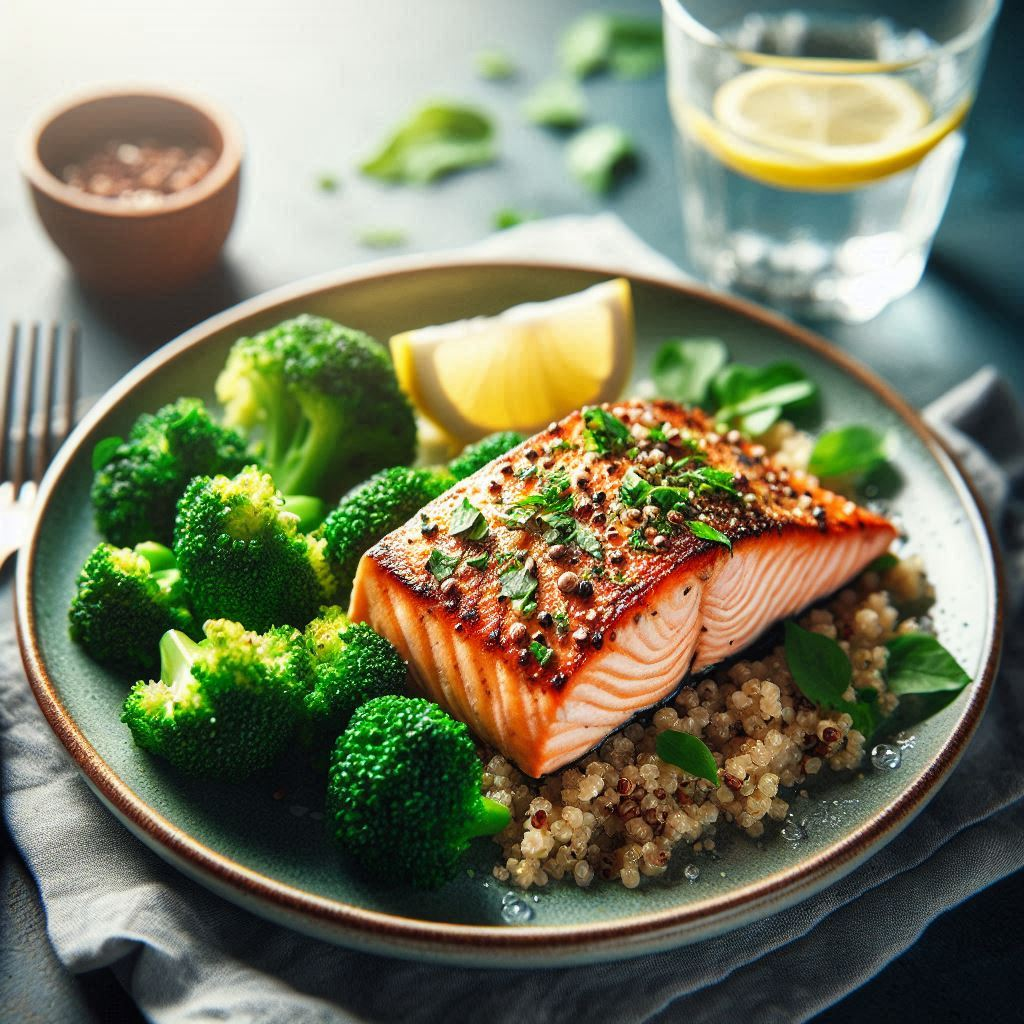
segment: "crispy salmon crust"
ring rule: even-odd
[[[771,624],[845,584],[890,545],[896,531],[888,520],[820,487],[815,479],[783,469],[734,431],[722,437],[705,414],[666,402],[633,400],[602,410],[571,414],[451,489],[363,555],[354,583],[350,616],[371,625],[398,646],[420,688],[532,776],[541,776],[581,756],[633,715],[671,695],[687,672],[698,670],[736,653]],[[449,531],[478,510],[488,533],[476,542]],[[643,503],[644,486],[669,482],[673,489],[648,492]]]

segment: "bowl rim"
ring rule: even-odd
[[[906,826],[938,790],[960,758],[979,723],[997,674],[1004,630],[1005,581],[994,530],[978,494],[955,454],[894,389],[861,363],[816,334],[754,304],[696,285],[594,264],[555,261],[471,259],[416,255],[381,261],[301,280],[242,302],[198,324],[152,354],[107,391],[83,418],[56,456],[41,485],[28,538],[18,556],[15,592],[15,616],[19,646],[29,683],[47,721],[96,792],[129,829],[163,857],[233,902],[317,936],[394,955],[481,965],[498,952],[509,957],[502,966],[557,965],[578,959],[601,960],[661,949],[719,933],[794,904],[848,873]],[[270,312],[275,307],[341,288],[435,271],[474,272],[482,269],[499,273],[506,270],[564,271],[627,279],[714,305],[780,333],[844,370],[894,411],[928,449],[960,497],[983,552],[990,614],[985,665],[969,690],[969,698],[939,754],[899,798],[835,844],[796,865],[699,904],[582,925],[532,925],[528,928],[429,921],[368,909],[310,893],[243,866],[196,840],[143,801],[97,753],[65,708],[43,662],[36,635],[33,576],[40,531],[56,486],[98,423],[137,386],[161,371],[165,365],[241,320]]]
[[[17,160],[22,173],[29,184],[60,205],[111,218],[135,220],[167,216],[197,205],[224,189],[239,172],[244,153],[243,135],[237,120],[223,107],[209,98],[190,91],[149,84],[124,83],[116,85],[92,86],[67,94],[37,112],[30,118],[17,143]],[[39,145],[43,135],[59,117],[87,104],[134,97],[151,98],[174,103],[212,122],[220,133],[222,142],[221,150],[211,169],[191,186],[164,197],[153,207],[136,207],[113,198],[96,196],[67,184],[47,168],[39,154]]]

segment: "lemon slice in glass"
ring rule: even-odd
[[[577,293],[548,301],[518,305],[492,317],[481,317],[408,331],[391,337],[391,350],[400,386],[410,395],[421,414],[457,442],[469,442],[497,430],[515,429],[531,434],[582,405],[610,401],[620,395],[631,373],[634,347],[634,323],[630,285],[625,279],[611,280]]]
[[[968,98],[936,120],[928,101],[904,79],[888,74],[813,74],[763,68],[747,71],[725,82],[713,97],[712,118],[691,108],[687,112],[688,125],[700,141],[726,164],[742,174],[776,187],[825,191],[846,189],[869,183],[918,163],[939,141],[961,124],[969,106]]]

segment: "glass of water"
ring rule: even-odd
[[[975,94],[1000,0],[809,0],[808,7],[794,7],[795,0],[663,0],[669,99],[676,131],[683,216],[691,262],[712,284],[748,294],[796,316],[862,322],[917,285],[947,202],[964,144],[962,126]]]

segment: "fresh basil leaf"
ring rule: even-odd
[[[459,555],[448,555],[434,547],[427,561],[426,568],[439,582],[443,581],[453,575],[457,568],[461,559]]]
[[[732,541],[725,535],[716,529],[699,520],[687,521],[686,524],[692,534],[699,538],[723,545],[732,551]]]
[[[876,706],[872,703],[866,703],[859,700],[855,702],[842,701],[840,710],[849,714],[852,720],[852,728],[861,733],[869,741],[880,723],[880,716]]]
[[[886,643],[889,653],[886,669],[887,685],[890,691],[898,695],[951,691],[958,692],[971,682],[971,678],[935,637],[924,633],[908,633],[893,638]]]
[[[364,174],[385,181],[404,184],[425,184],[449,173],[488,163],[495,158],[494,129],[491,119],[481,111],[473,107],[451,103],[434,103],[423,107],[397,128],[377,152],[359,167]]]
[[[474,61],[478,75],[483,79],[496,81],[514,78],[517,73],[517,66],[508,54],[498,49],[490,48],[479,51],[474,57]]]
[[[489,553],[485,552],[481,554],[467,559],[467,565],[479,571],[485,571],[489,562]]]
[[[620,487],[619,497],[626,506],[641,507],[647,503],[647,498],[653,487],[631,467],[623,477]]]
[[[712,397],[718,408],[717,419],[736,427],[750,436],[758,436],[771,427],[784,412],[791,415],[806,411],[812,408],[817,397],[817,388],[800,368],[791,363],[779,362],[762,367],[755,367],[734,363],[723,368],[715,377],[711,386]],[[791,389],[787,385],[801,385]]]
[[[538,586],[536,577],[526,571],[523,565],[517,561],[512,563],[506,570],[499,575],[500,591],[501,595],[511,600],[513,607],[525,615],[531,614],[536,608],[536,602],[534,598]]]
[[[558,78],[546,81],[537,86],[527,97],[523,105],[523,112],[526,119],[535,124],[559,128],[574,128],[586,120],[587,108],[585,96],[575,80]]]
[[[723,342],[714,338],[692,338],[688,339],[671,339],[662,344],[655,356],[652,368],[652,375],[659,396],[691,406],[705,406],[708,402],[711,383],[728,361],[728,352]]]
[[[809,381],[795,381],[770,388],[760,393],[751,394],[733,405],[721,407],[716,414],[718,419],[725,422],[730,422],[735,419],[749,416],[750,414],[775,409],[782,409],[812,396],[816,387]]]
[[[381,249],[398,247],[408,243],[408,234],[400,228],[380,227],[371,227],[362,230],[357,237],[358,244],[368,248]]]
[[[850,685],[852,677],[852,669],[849,659],[837,642],[829,637],[804,629],[791,620],[786,620],[785,625],[785,650],[788,667],[795,683],[803,695],[815,703],[832,708],[845,703],[843,695]]]
[[[583,16],[572,23],[563,35],[559,49],[562,66],[570,73],[581,78],[610,68],[619,77],[632,79],[646,77],[661,70],[664,64],[664,55],[661,22],[656,19],[593,13]]]
[[[592,192],[599,195],[608,193],[621,175],[635,162],[636,150],[631,138],[618,126],[610,123],[603,123],[584,129],[573,137],[566,148],[566,162],[571,175]]]
[[[470,541],[480,541],[488,535],[489,527],[486,519],[480,510],[465,497],[461,504],[453,512],[449,529],[449,533],[454,536],[463,535]]]
[[[815,476],[829,478],[852,474],[864,474],[886,460],[885,436],[870,426],[852,425],[822,434],[816,441],[808,468]]]
[[[121,437],[111,436],[100,440],[93,448],[92,459],[92,468],[94,472],[103,468],[115,455],[117,451],[124,442]]]
[[[718,766],[710,749],[697,737],[691,734],[672,730],[665,730],[656,736],[656,753],[661,760],[681,768],[690,775],[704,779],[717,786],[719,782]]]

